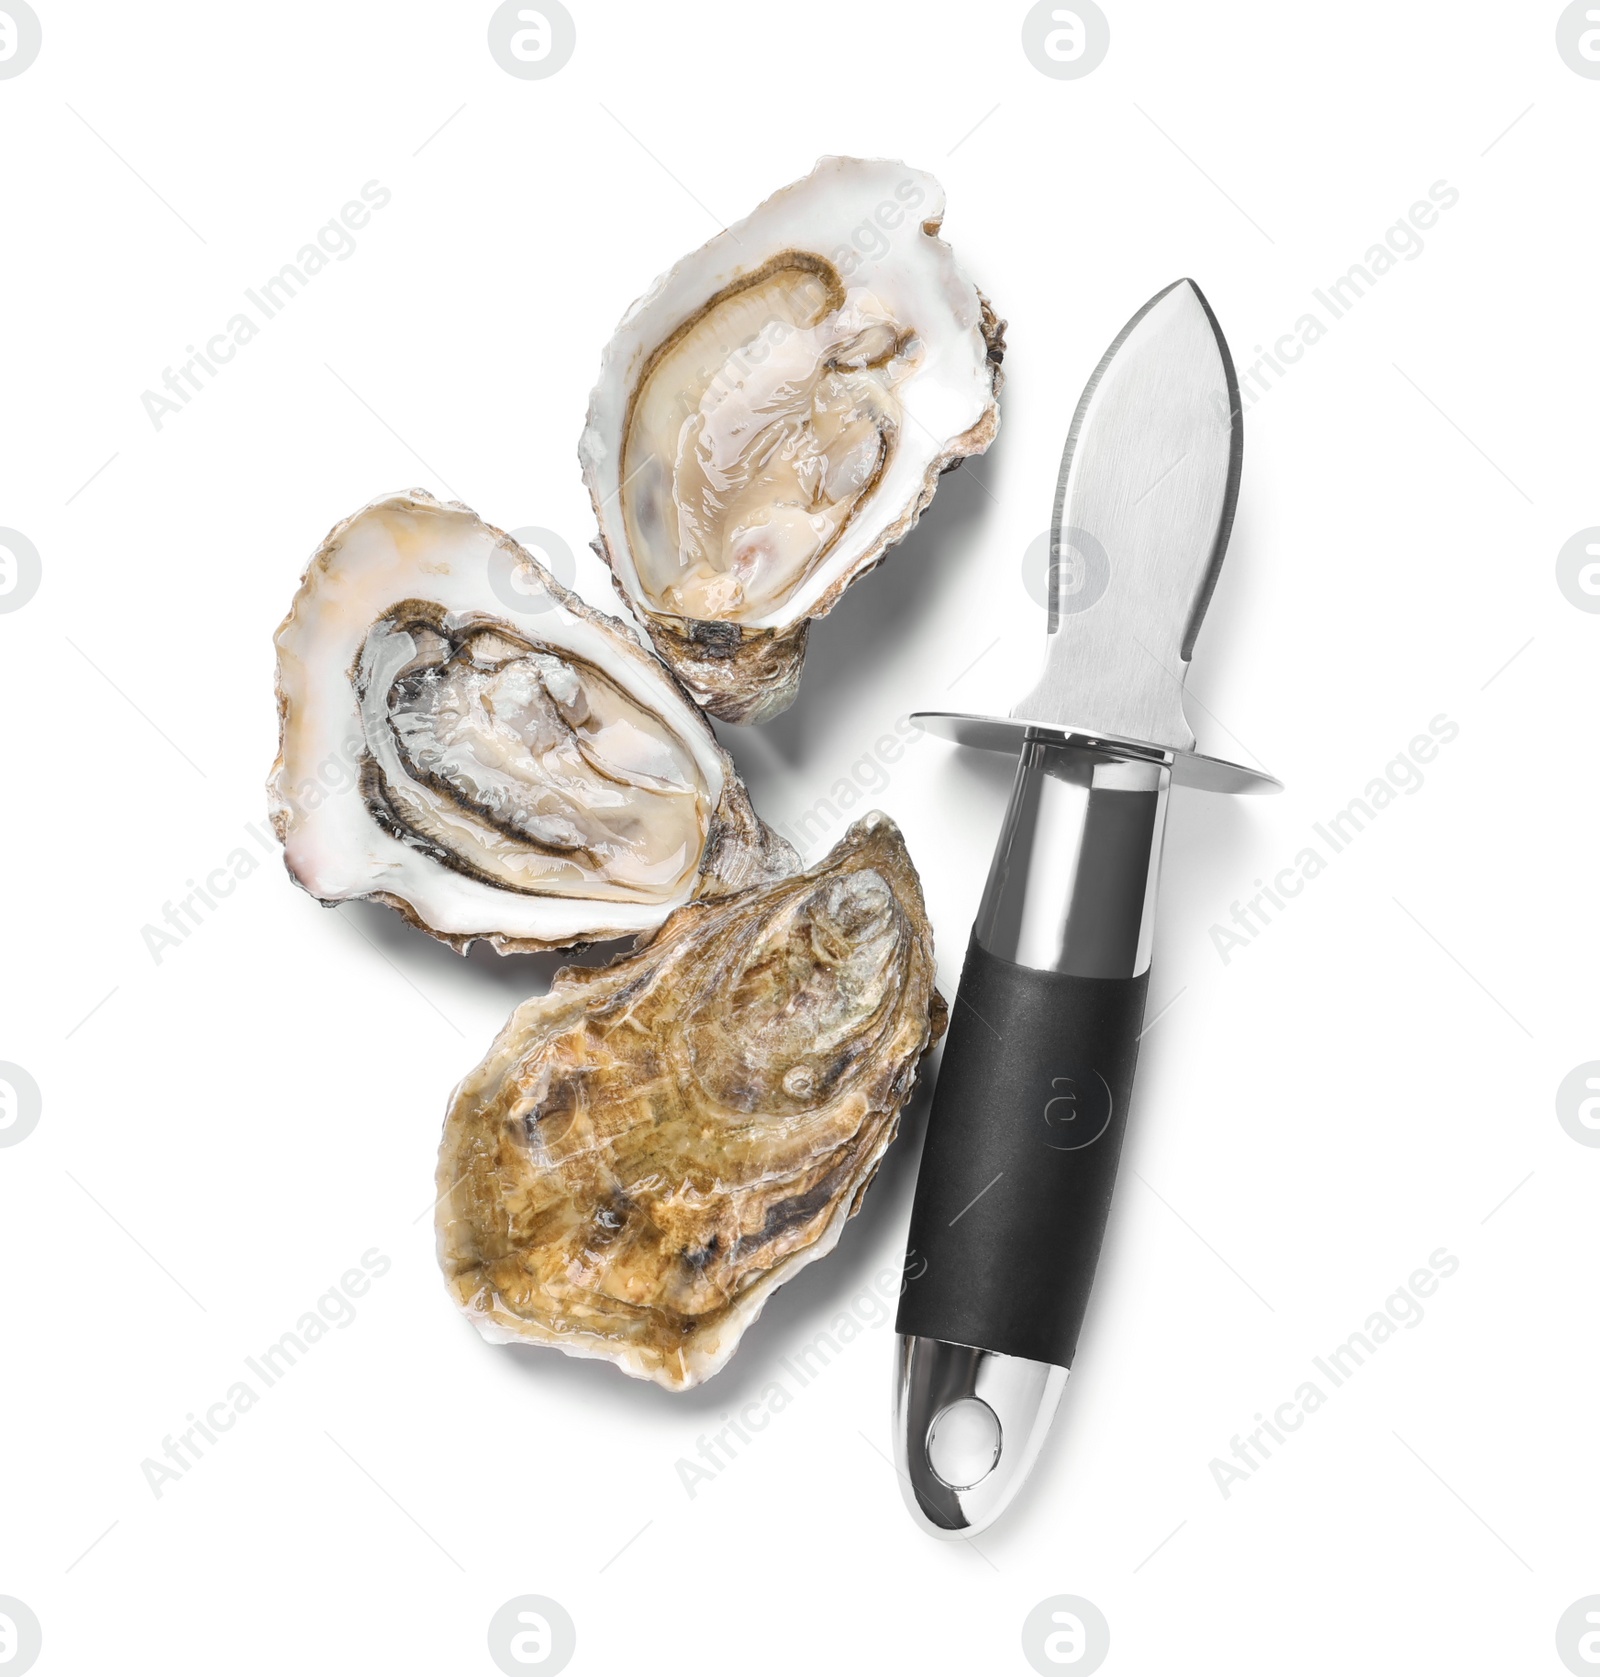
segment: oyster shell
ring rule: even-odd
[[[530,1342],[613,1361],[627,1373],[678,1391],[721,1369],[772,1290],[834,1247],[893,1137],[921,1055],[944,1029],[944,1005],[934,987],[934,951],[917,876],[895,824],[877,813],[857,823],[828,857],[808,872],[723,900],[680,908],[649,944],[601,969],[564,969],[547,995],[523,1003],[452,1097],[439,1154],[437,1230],[440,1260],[452,1295],[489,1341]]]
[[[417,492],[379,498],[333,529],[312,560],[277,638],[280,751],[269,786],[273,819],[292,876],[323,903],[372,897],[461,952],[481,936],[502,952],[532,951],[654,930],[681,903],[781,876],[799,865],[792,849],[759,822],[729,758],[671,673],[623,627],[566,591],[517,544],[464,507]]]
[[[762,721],[788,707],[799,681],[810,620],[831,611],[847,587],[908,533],[932,497],[940,472],[987,448],[997,430],[1003,326],[937,236],[945,195],[933,177],[896,162],[824,157],[809,176],[780,191],[665,274],[628,312],[606,350],[578,452],[600,529],[596,547],[657,649],[708,711],[732,722]]]

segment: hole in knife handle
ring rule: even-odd
[[[1003,1435],[999,1420],[988,1404],[975,1397],[965,1397],[941,1410],[929,1425],[925,1445],[928,1462],[939,1482],[954,1490],[968,1490],[988,1477],[999,1460]]]

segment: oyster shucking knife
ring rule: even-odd
[[[1152,298],[1119,333],[1088,382],[1069,432],[1051,529],[1047,650],[1041,678],[1006,719],[924,712],[923,726],[963,744],[1020,754],[1019,768],[960,979],[916,1189],[897,1327],[895,1434],[901,1482],[914,1518],[937,1536],[974,1535],[998,1516],[1023,1482],[1044,1440],[1071,1366],[1105,1228],[1144,1018],[1160,853],[1170,784],[1234,793],[1281,790],[1269,775],[1196,753],[1182,705],[1183,678],[1228,542],[1241,471],[1242,431],[1235,373],[1222,332],[1197,286],[1183,279]]]

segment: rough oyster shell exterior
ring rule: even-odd
[[[934,986],[934,950],[917,877],[895,824],[877,813],[857,823],[827,858],[809,871],[737,896],[680,908],[649,944],[601,969],[562,971],[547,995],[523,1003],[452,1098],[438,1159],[437,1246],[450,1293],[489,1341],[546,1344],[576,1356],[609,1359],[629,1374],[680,1391],[720,1370],[773,1289],[834,1247],[893,1138],[921,1056],[943,1031],[944,1005]]]

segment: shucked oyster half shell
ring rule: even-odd
[[[622,626],[563,589],[515,542],[464,507],[415,491],[376,500],[333,529],[313,558],[277,638],[280,753],[269,784],[273,818],[292,876],[323,903],[371,897],[462,952],[480,936],[504,953],[533,951],[654,930],[676,906],[783,875],[799,865],[792,849],[759,822],[730,760],[673,675]]]
[[[599,525],[597,545],[626,601],[697,700],[715,715],[736,722],[764,721],[793,701],[811,619],[830,612],[847,587],[908,533],[930,500],[941,472],[988,447],[997,430],[1003,326],[936,235],[944,212],[944,192],[933,177],[896,162],[824,157],[810,176],[782,190],[667,272],[628,312],[606,350],[578,452]]]
[[[895,824],[877,813],[859,821],[826,859],[808,872],[725,899],[681,908],[645,947],[597,970],[565,969],[547,994],[522,1004],[452,1098],[439,1154],[437,1230],[441,1264],[454,1298],[491,1342],[529,1342],[614,1362],[627,1373],[678,1391],[720,1370],[773,1289],[834,1247],[893,1137],[921,1055],[943,1030],[944,1006],[934,987],[934,952],[918,879]]]

